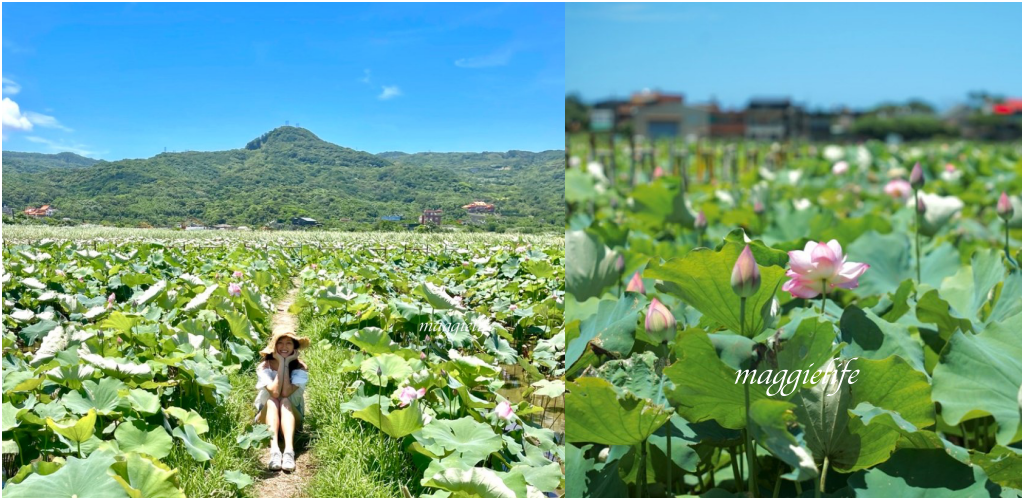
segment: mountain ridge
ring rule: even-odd
[[[460,206],[478,199],[497,204],[502,215],[485,223],[485,229],[559,230],[564,213],[564,173],[562,152],[450,153],[372,154],[324,141],[308,130],[281,126],[250,141],[242,148],[222,151],[161,153],[146,159],[98,161],[86,168],[50,169],[28,173],[18,171],[4,177],[4,202],[14,207],[48,203],[61,210],[61,215],[77,221],[119,225],[150,225],[173,226],[192,219],[207,224],[241,224],[258,227],[274,221],[288,222],[292,217],[307,216],[320,220],[326,227],[353,230],[380,228],[382,215],[402,215],[404,223],[414,222],[425,208],[446,210],[446,225],[466,216]],[[3,160],[4,174],[8,173],[7,152]]]

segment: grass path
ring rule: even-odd
[[[307,452],[306,444],[308,433],[314,429],[307,423],[303,433],[297,434],[295,442],[296,454],[295,458],[296,468],[294,472],[270,471],[265,468],[265,464],[269,461],[270,452],[269,447],[264,448],[261,453],[263,469],[254,489],[254,498],[284,498],[300,496],[302,490],[316,471],[316,465],[311,454]],[[289,311],[299,290],[300,281],[295,279],[291,290],[276,306],[275,312],[271,321],[272,335],[281,332],[296,332],[298,328],[298,322],[296,316]]]

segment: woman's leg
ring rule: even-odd
[[[278,439],[278,432],[281,427],[281,408],[280,410],[281,401],[275,398],[268,399],[266,406],[266,422],[271,435],[271,451],[280,451]]]
[[[282,398],[280,415],[281,425],[281,430],[284,436],[285,444],[284,453],[294,453],[293,444],[296,421],[296,411],[291,401],[287,398]]]

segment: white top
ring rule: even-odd
[[[259,412],[271,397],[270,393],[266,388],[276,379],[277,371],[269,367],[268,363],[264,360],[257,368],[257,382],[256,386],[258,393],[255,402],[257,410]],[[300,413],[302,412],[303,392],[309,378],[308,371],[301,369],[297,369],[290,372],[290,383],[297,387],[289,398],[295,405],[299,407]]]

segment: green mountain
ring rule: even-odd
[[[2,165],[4,174],[21,173],[35,173],[55,169],[68,169],[88,167],[101,161],[68,152],[56,154],[28,153],[24,152],[2,151]]]
[[[47,203],[59,209],[60,215],[76,221],[125,226],[175,226],[194,219],[208,226],[221,223],[258,227],[277,221],[287,223],[294,217],[304,216],[318,219],[325,227],[354,230],[387,227],[381,216],[400,215],[403,223],[416,222],[423,209],[444,209],[446,225],[467,216],[461,206],[479,199],[496,205],[501,216],[489,219],[484,227],[493,230],[561,231],[564,214],[564,155],[563,151],[488,153],[386,153],[375,155],[328,143],[303,128],[280,127],[249,142],[244,148],[230,151],[165,153],[146,159],[100,162],[84,168],[54,168],[25,172],[8,169],[8,152],[3,152],[3,203],[16,208]]]

